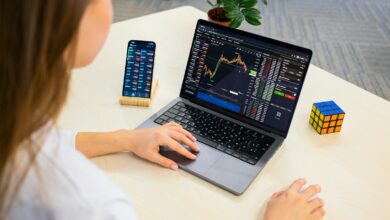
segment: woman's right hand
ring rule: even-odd
[[[192,151],[199,152],[199,148],[195,145],[196,138],[191,134],[187,131],[182,128],[178,123],[171,122],[162,126],[144,129],[138,129],[129,131],[129,135],[122,135],[122,137],[129,137],[124,139],[123,143],[128,145],[130,148],[129,150],[138,156],[142,158],[158,164],[164,167],[175,170],[179,169],[177,163],[163,156],[159,153],[161,145],[169,148],[173,150],[187,158],[193,160],[197,157],[184,147],[180,144],[186,144]]]
[[[323,200],[319,198],[310,199],[322,190],[320,188],[318,185],[312,185],[302,191],[302,187],[306,184],[306,180],[302,179],[298,179],[291,184],[286,190],[280,192],[274,193],[271,199],[268,203],[265,212],[264,216],[264,220],[317,220],[322,219],[325,214],[325,212],[323,208],[324,204]]]

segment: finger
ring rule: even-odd
[[[191,149],[195,151],[199,151],[199,149],[193,141],[192,141],[186,136],[182,133],[180,132],[174,131],[170,133],[171,134],[169,135],[177,141],[181,143],[185,144],[191,148]]]
[[[174,127],[177,127],[181,128],[182,126],[177,123],[173,121],[167,124]]]
[[[180,128],[176,128],[178,132],[182,133],[183,134],[193,142],[194,143],[190,145],[186,144],[189,146],[190,146],[190,148],[196,152],[199,152],[200,150],[200,148],[196,145],[195,141],[196,143],[196,138],[190,133],[184,129]]]
[[[181,127],[180,132],[182,132],[184,134],[194,142],[197,140],[191,133],[186,130],[182,128]]]
[[[321,219],[325,216],[326,212],[325,211],[323,208],[319,208],[315,210],[311,213],[313,215],[314,219]]]
[[[309,204],[313,211],[314,210],[320,208],[324,206],[324,202],[323,200],[319,198],[316,198],[312,200],[309,203]]]
[[[164,167],[169,168],[173,170],[178,170],[178,165],[173,161],[160,155],[159,153],[154,153],[152,157],[149,158],[149,160]]]
[[[189,132],[183,128],[179,125],[177,126],[172,126],[172,130],[173,128],[174,130],[184,134],[185,135],[189,138],[194,142],[196,141],[196,138]]]
[[[320,186],[318,185],[310,185],[309,187],[302,192],[302,195],[307,199],[311,198],[312,197],[316,194],[320,192],[321,190]]]
[[[183,128],[180,124],[173,122],[171,122],[169,127],[175,128],[178,131],[184,134],[194,142],[197,140],[195,136],[194,136],[189,132]]]
[[[274,194],[273,192],[272,198],[274,198],[278,197],[281,193],[282,192],[275,192]]]
[[[164,144],[162,145],[166,146],[180,154],[188,158],[193,160],[196,159],[196,156],[194,155],[189,151],[179,144],[178,142],[171,138],[167,138]]]
[[[306,184],[306,180],[302,178],[295,180],[288,188],[287,190],[294,192],[299,192],[300,189]]]

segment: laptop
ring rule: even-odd
[[[165,147],[161,147],[160,153],[178,163],[180,168],[234,194],[239,195],[243,193],[281,145],[287,135],[299,97],[312,55],[311,50],[239,30],[223,26],[203,20],[198,20],[179,96],[140,125],[138,129],[157,126],[173,121],[181,125],[197,138],[197,144],[201,150],[194,161],[185,158]]]

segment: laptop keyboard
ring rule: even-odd
[[[153,122],[162,125],[167,123],[173,121],[179,124],[184,128],[196,136],[197,140],[214,148],[246,162],[254,165],[268,149],[276,139],[250,129],[222,118],[201,110],[188,105],[182,102],[178,102]]]

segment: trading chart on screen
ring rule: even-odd
[[[295,104],[297,94],[302,85],[303,76],[309,60],[308,56],[294,54],[290,51],[285,51],[281,48],[251,39],[247,39],[207,26],[199,25],[195,36],[185,78],[184,93],[202,101],[213,104],[262,123],[274,123],[281,129],[285,129],[287,120],[280,120],[284,117],[289,117]]]

